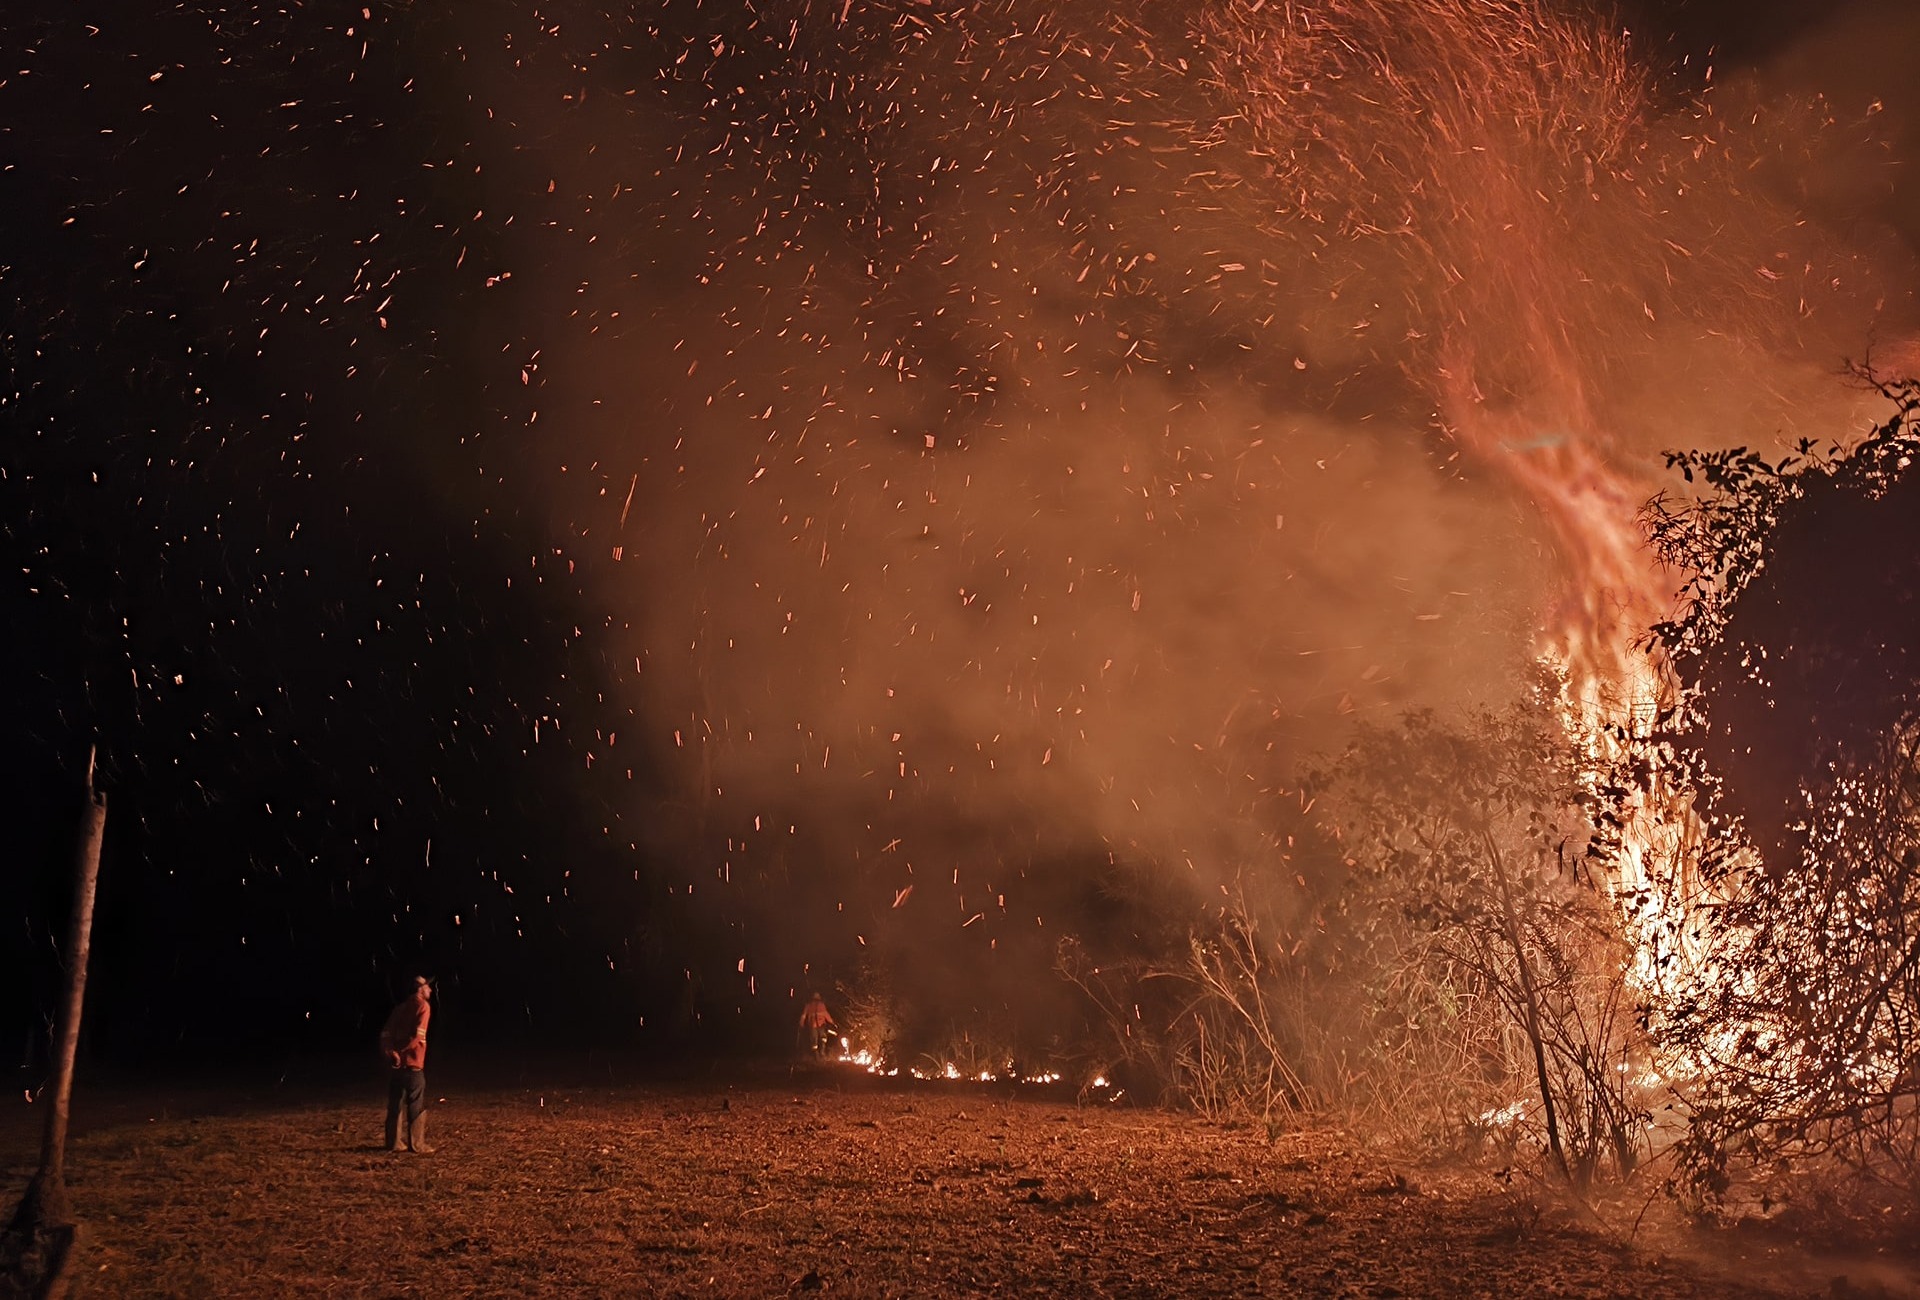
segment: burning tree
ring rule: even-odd
[[[1657,1026],[1687,1087],[1691,1127],[1678,1149],[1685,1186],[1713,1205],[1743,1187],[1762,1200],[1815,1190],[1849,1199],[1875,1187],[1896,1189],[1910,1215],[1920,1204],[1920,784],[1920,476],[1909,472],[1919,451],[1920,383],[1878,385],[1896,410],[1849,450],[1806,444],[1776,464],[1744,448],[1670,455],[1698,495],[1656,499],[1646,514],[1651,538],[1665,559],[1693,573],[1678,617],[1652,631],[1683,686],[1680,700],[1651,733],[1632,742],[1642,795],[1655,779],[1692,798],[1699,830],[1685,871],[1671,874],[1645,967],[1659,990]]]

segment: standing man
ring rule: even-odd
[[[381,1032],[381,1047],[389,1066],[389,1089],[386,1125],[386,1151],[395,1152],[408,1149],[421,1154],[434,1150],[426,1141],[426,1093],[424,1073],[427,1045],[427,1031],[431,1013],[431,983],[426,976],[416,976],[412,995],[394,1008]],[[404,1101],[407,1123],[404,1146],[399,1122]]]
[[[800,1015],[800,1025],[804,1033],[811,1054],[816,1058],[822,1057],[829,1038],[829,1031],[837,1027],[821,995],[816,991],[811,994]]]

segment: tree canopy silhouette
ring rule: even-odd
[[[1678,674],[1681,698],[1659,729],[1638,741],[1643,775],[1691,792],[1702,825],[1685,847],[1693,892],[1668,914],[1685,918],[1653,965],[1666,985],[1658,1025],[1686,1084],[1691,1126],[1678,1154],[1688,1182],[1711,1201],[1749,1194],[1763,1203],[1822,1187],[1839,1198],[1877,1186],[1898,1188],[1906,1224],[1920,1213],[1920,630],[1920,474],[1915,474],[1920,383],[1880,385],[1895,413],[1850,448],[1802,446],[1776,464],[1746,449],[1672,454],[1669,461],[1703,489],[1698,498],[1659,498],[1648,509],[1649,534],[1664,558],[1695,573],[1678,617],[1652,633]]]

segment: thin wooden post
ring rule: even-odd
[[[68,981],[55,1063],[55,1100],[47,1122],[42,1151],[43,1176],[63,1179],[65,1143],[69,1125],[71,1092],[89,960],[91,927],[106,815],[106,797],[93,786],[93,763],[90,755],[86,809],[78,842],[74,907],[67,949]]]
[[[71,1092],[88,967],[91,928],[106,814],[106,798],[94,785],[95,757],[90,751],[87,781],[87,800],[76,851],[74,904],[66,950],[67,986],[54,1062],[53,1097],[44,1132],[40,1167],[15,1214],[12,1227],[15,1233],[44,1234],[70,1227],[71,1217],[64,1181],[64,1154],[69,1123]]]

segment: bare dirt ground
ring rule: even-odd
[[[844,1068],[780,1068],[687,1084],[468,1087],[434,1077],[433,1154],[390,1156],[380,1150],[383,1081],[289,1102],[124,1091],[78,1096],[67,1183],[84,1231],[71,1273],[72,1296],[776,1296],[814,1291],[865,1297],[995,1293],[1076,1296],[1577,1296],[1705,1298],[1824,1294],[1905,1294],[1867,1268],[1844,1270],[1752,1242],[1607,1233],[1522,1178],[1396,1164],[1334,1131],[1268,1136],[1154,1110],[1097,1105],[1009,1086],[886,1083]],[[31,1109],[16,1097],[0,1127],[0,1188],[16,1200],[38,1156]]]

